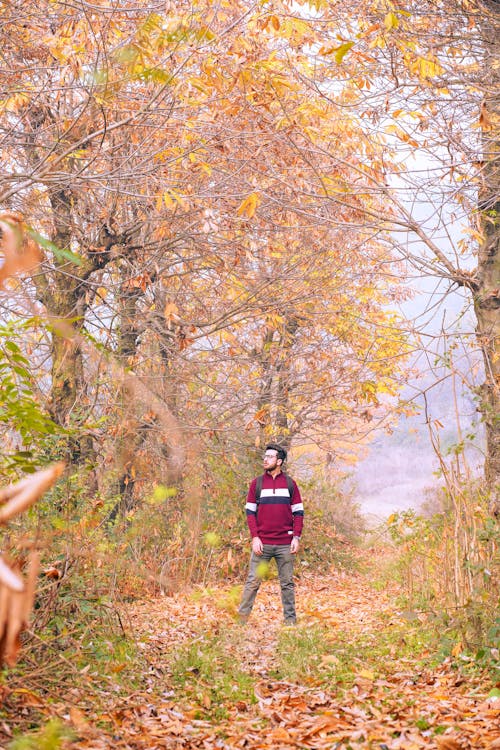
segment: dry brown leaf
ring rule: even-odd
[[[25,610],[25,591],[19,592],[11,592],[9,602],[8,617],[5,629],[0,640],[0,662],[5,662],[9,667],[15,664],[20,647],[20,633],[26,624],[24,616]]]
[[[38,266],[41,260],[40,251],[35,242],[28,237],[25,232],[26,228],[19,213],[12,212],[4,212],[0,217],[0,229],[2,233],[0,241],[0,251],[4,256],[4,262],[0,269],[0,288],[7,278],[13,277],[23,271],[31,271]]]
[[[25,582],[21,574],[21,562],[13,562],[10,567],[5,561],[0,560],[0,664],[5,663],[12,667],[16,661],[20,646],[20,634],[27,625],[29,615],[33,607],[39,566],[39,553],[35,550],[31,550],[28,560],[28,570]],[[0,492],[0,502],[8,500],[0,512],[0,523],[4,523],[28,508],[53,484],[63,471],[64,465],[60,463],[39,472],[16,484],[11,485]]]
[[[20,592],[24,590],[24,583],[21,577],[16,574],[5,562],[0,556],[0,583],[8,589],[12,591]],[[0,616],[0,630],[1,628],[1,614]]]
[[[18,696],[23,706],[30,707],[36,707],[43,706],[44,702],[42,698],[30,689],[20,687],[12,691],[12,694]]]
[[[33,550],[30,554],[24,594],[23,599],[23,621],[27,623],[31,612],[33,608],[36,590],[36,583],[38,575],[40,559],[40,554],[37,550]]]
[[[315,724],[301,737],[304,739],[310,738],[318,734],[323,733],[336,732],[345,728],[345,723],[337,717],[320,717],[315,722]]]
[[[102,750],[117,750],[115,735],[119,734],[124,747],[133,745],[138,750],[180,747],[181,741],[186,748],[215,748],[222,732],[227,747],[254,750],[289,750],[295,747],[329,750],[338,743],[357,742],[402,750],[421,750],[425,747],[443,750],[487,749],[493,740],[496,715],[469,694],[470,684],[457,681],[455,669],[447,662],[428,669],[429,680],[415,681],[415,666],[409,658],[392,657],[396,665],[378,664],[376,670],[386,678],[365,683],[361,692],[357,686],[351,691],[339,693],[335,684],[322,688],[275,680],[270,677],[275,666],[276,644],[280,630],[280,614],[275,605],[279,590],[277,582],[262,585],[251,629],[235,632],[232,618],[217,606],[218,594],[213,592],[195,600],[182,591],[174,597],[160,597],[130,604],[130,613],[145,638],[141,642],[148,661],[158,668],[158,674],[149,681],[152,690],[143,706],[133,706],[140,696],[130,697],[129,710],[111,711],[116,733],[102,729]],[[184,696],[176,696],[172,708],[157,692],[154,681],[164,690],[165,662],[172,647],[199,639],[199,622],[205,631],[221,635],[226,625],[231,636],[231,656],[248,672],[253,674],[257,703],[227,700],[228,720],[200,720],[200,711],[210,713],[216,704],[212,695],[210,708],[203,705],[203,691],[196,706],[183,707]],[[373,632],[380,626],[379,613],[392,607],[390,600],[354,577],[347,576],[328,579],[312,574],[297,584],[298,601],[305,604],[307,599],[314,599],[318,611],[333,612],[347,633]],[[439,723],[460,726],[460,733],[439,738],[440,743],[415,731],[415,715],[429,716],[429,707],[439,715]],[[262,720],[268,721],[268,730],[262,732]],[[81,750],[88,750],[82,739]],[[494,743],[489,750],[500,750]],[[366,667],[375,669],[367,660]]]
[[[205,708],[210,708],[211,704],[211,699],[210,697],[206,692],[203,696],[202,702]]]
[[[57,568],[53,566],[50,567],[45,569],[42,574],[46,578],[58,580],[61,576],[61,571]]]
[[[463,750],[462,744],[457,740],[453,738],[449,737],[436,737],[436,743],[439,750]]]
[[[61,462],[43,470],[38,471],[30,477],[17,484],[11,485],[0,493],[0,501],[7,499],[8,501],[0,511],[0,523],[5,523],[28,508],[36,502],[56,480],[62,473],[65,465]]]
[[[283,741],[288,742],[292,739],[289,733],[285,728],[281,727],[277,727],[276,729],[272,730],[269,736],[271,737],[273,741]]]
[[[76,707],[71,706],[69,710],[70,721],[76,729],[81,730],[87,729],[89,725],[83,712],[83,711]]]

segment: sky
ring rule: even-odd
[[[419,412],[412,416],[400,418],[392,433],[380,432],[369,447],[366,457],[356,466],[349,481],[353,484],[356,499],[364,513],[376,523],[394,512],[412,508],[418,511],[428,504],[435,491],[444,483],[439,474],[439,462],[431,443],[426,412],[447,461],[454,455],[454,446],[464,440],[467,445],[465,455],[472,472],[479,473],[482,462],[482,432],[471,385],[477,386],[481,380],[481,366],[479,352],[473,350],[475,320],[470,300],[464,290],[452,285],[449,280],[421,274],[414,270],[408,283],[414,293],[412,297],[400,305],[400,312],[419,334],[420,350],[412,357],[411,366],[416,372],[403,391],[403,396],[412,400]],[[424,194],[406,188],[400,183],[397,187],[405,206],[425,229],[439,248],[455,261],[457,256],[457,241],[463,237],[466,221],[457,217],[461,212],[451,203],[437,211],[432,198],[423,199]],[[424,182],[439,182],[438,173],[442,171],[442,162],[439,157],[434,164],[429,155],[417,154],[409,168],[419,174]],[[417,254],[428,255],[428,251],[419,239],[408,235],[403,241]],[[470,269],[474,258],[461,255],[460,262],[463,268]],[[477,433],[477,439],[472,442],[466,437]]]

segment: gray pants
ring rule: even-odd
[[[262,579],[257,574],[257,568],[261,562],[269,562],[274,556],[277,565],[281,589],[281,595],[285,622],[295,623],[296,619],[294,585],[293,575],[294,555],[290,554],[290,544],[280,545],[273,545],[263,544],[263,554],[259,556],[252,551],[250,561],[248,577],[244,589],[239,611],[240,617],[247,618],[250,614]]]

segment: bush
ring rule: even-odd
[[[454,490],[443,489],[431,505],[434,511],[438,502],[441,509],[427,516],[418,515],[412,510],[391,515],[387,522],[390,535],[397,549],[396,575],[405,587],[408,607],[427,612],[439,621],[451,635],[453,642],[473,651],[495,648],[490,636],[495,628],[499,595],[500,563],[498,551],[500,547],[500,528],[488,511],[488,497],[481,485],[472,486],[463,484]]]

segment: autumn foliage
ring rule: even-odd
[[[174,597],[194,584],[203,597],[211,585],[236,584],[246,564],[247,534],[242,508],[249,479],[260,470],[259,454],[270,438],[290,448],[291,472],[304,486],[308,530],[300,565],[323,575],[364,567],[353,545],[359,541],[365,525],[343,481],[374,435],[417,410],[405,387],[419,391],[423,360],[430,369],[459,333],[448,326],[430,334],[425,317],[458,288],[475,311],[475,327],[459,341],[483,383],[476,393],[484,425],[486,487],[472,493],[470,476],[450,478],[441,454],[447,502],[434,519],[419,518],[415,535],[397,515],[389,523],[411,591],[418,574],[422,608],[438,595],[448,628],[456,627],[453,608],[466,613],[461,633],[474,633],[490,655],[494,586],[483,576],[497,565],[498,401],[498,67],[495,58],[498,5],[491,0],[394,1],[390,0],[231,1],[13,2],[1,3],[0,194],[0,422],[4,430],[0,468],[2,481],[0,521],[12,521],[13,560],[27,538],[42,550],[44,573],[32,631],[25,628],[35,589],[35,562],[26,586],[6,562],[1,570],[0,623],[4,661],[14,663],[22,630],[35,691],[38,661],[51,679],[62,660],[79,683],[91,669],[88,653],[112,652],[117,675],[132,659],[121,603],[144,595]],[[412,692],[407,677],[375,675],[371,666],[357,666],[355,702],[369,694],[372,709],[337,706],[332,697],[283,687],[277,676],[290,677],[283,640],[281,662],[265,661],[266,680],[276,668],[273,690],[241,670],[241,699],[232,702],[225,675],[214,674],[230,718],[251,715],[270,724],[269,742],[317,747],[353,740],[410,749],[415,736],[392,716],[391,727],[407,744],[377,727],[388,688]],[[198,709],[214,716],[209,661],[190,642],[169,657],[169,691],[182,671],[194,676],[190,709],[164,708],[171,739],[187,731],[193,744],[199,741]],[[103,721],[136,723],[145,738],[165,736],[140,700],[133,715],[115,705]],[[339,678],[334,655],[325,650],[310,685]],[[407,303],[421,286],[433,290],[422,315],[409,320]],[[314,626],[329,618],[319,579],[310,578],[321,605],[308,613]],[[477,743],[488,707],[481,704],[463,742]],[[83,713],[74,707],[71,721],[86,742],[92,736]],[[455,692],[446,720],[454,721],[466,699]],[[447,666],[435,679],[456,689]],[[224,591],[224,616],[229,616],[235,595]],[[168,600],[176,623],[183,621],[174,599]],[[440,749],[461,747],[455,734]],[[468,626],[486,601],[477,629]],[[256,744],[255,729],[249,720],[244,729]],[[464,638],[453,657],[473,645]],[[63,741],[56,728],[49,744]],[[148,651],[152,671],[161,669]],[[108,629],[111,647],[100,636]]]

